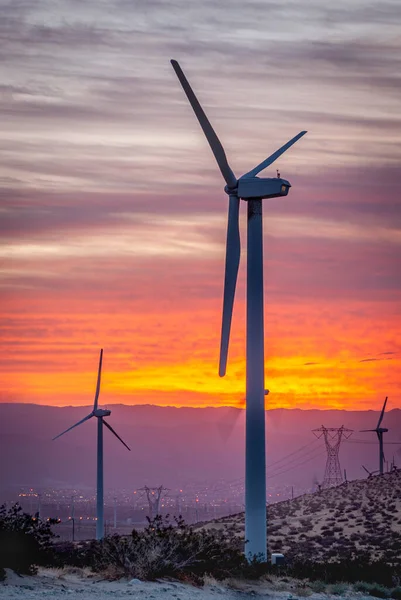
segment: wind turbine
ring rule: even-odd
[[[171,60],[172,65],[211,148],[226,184],[225,191],[229,197],[224,289],[219,371],[220,377],[225,376],[234,297],[240,258],[239,207],[240,198],[248,202],[247,234],[247,333],[246,356],[246,461],[245,484],[245,534],[246,546],[245,551],[248,558],[258,554],[266,561],[266,484],[265,461],[265,394],[264,369],[263,243],[262,228],[262,199],[286,196],[291,185],[288,181],[280,178],[258,178],[257,174],[270,165],[307,132],[301,132],[253,169],[237,179],[229,165],[223,147],[177,61]]]
[[[384,403],[379,419],[378,423],[375,429],[369,430],[361,430],[361,432],[376,432],[379,442],[379,467],[380,475],[382,475],[384,471],[384,463],[385,457],[384,459],[383,442],[383,437],[384,433],[388,432],[387,428],[380,427],[381,423],[383,419],[388,397],[386,397]]]
[[[370,478],[374,476],[374,475],[380,471],[377,470],[373,471],[369,471],[364,465],[361,465],[362,467],[368,475],[368,478]]]
[[[120,441],[129,451],[130,449],[127,445],[111,426],[103,418],[111,415],[111,410],[98,408],[98,401],[100,390],[103,349],[101,349],[99,362],[97,382],[93,409],[90,414],[52,439],[54,440],[93,417],[97,417],[98,420],[97,425],[97,487],[96,510],[97,517],[96,526],[96,539],[101,540],[104,536],[104,496],[103,473],[103,426],[107,427]]]

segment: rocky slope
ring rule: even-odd
[[[401,563],[401,470],[363,480],[357,480],[323,491],[305,495],[269,506],[267,513],[269,550],[316,560],[327,560],[346,557],[351,554],[355,556],[365,551],[374,559],[384,558],[388,562]],[[244,536],[244,514],[242,513],[205,524],[206,528],[229,528],[239,536]]]

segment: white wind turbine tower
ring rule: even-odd
[[[98,408],[98,401],[100,390],[103,349],[101,349],[100,354],[97,382],[93,408],[92,412],[80,421],[52,439],[54,440],[93,417],[97,417],[97,484],[96,511],[97,520],[96,523],[96,539],[101,540],[104,536],[104,495],[103,472],[103,426],[107,427],[121,442],[129,451],[130,449],[121,438],[104,418],[111,414],[111,410]]]
[[[237,180],[229,165],[222,145],[198,101],[177,61],[171,60],[172,65],[205,135],[226,183],[225,190],[229,197],[224,290],[219,372],[220,376],[225,376],[233,306],[240,256],[239,213],[239,198],[248,201],[247,212],[247,326],[246,361],[246,462],[245,485],[245,536],[247,557],[259,555],[266,559],[267,548],[266,537],[266,483],[265,460],[265,406],[263,268],[262,203],[262,199],[286,196],[291,186],[288,181],[280,178],[258,178],[257,174],[270,165],[307,132],[301,132],[260,164]]]
[[[361,430],[361,432],[376,432],[378,438],[379,444],[379,471],[381,476],[384,472],[384,463],[385,459],[383,445],[384,447],[384,438],[383,440],[384,433],[388,432],[387,428],[380,427],[381,423],[383,419],[387,403],[388,397],[386,397],[384,403],[379,419],[378,423],[375,429],[369,430]]]

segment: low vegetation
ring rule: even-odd
[[[9,568],[21,574],[34,574],[38,565],[48,564],[52,561],[54,548],[52,543],[55,537],[51,527],[58,521],[54,520],[42,522],[37,515],[33,516],[23,512],[20,505],[16,504],[9,509],[4,505],[0,505],[0,579],[4,577],[4,569]]]
[[[235,576],[254,577],[258,575],[258,562],[249,566],[243,554],[240,540],[235,536],[220,534],[204,531],[195,531],[179,517],[171,523],[168,516],[164,517],[159,516],[148,522],[148,526],[142,531],[133,530],[131,536],[112,535],[99,542],[92,542],[82,554],[83,563],[91,566],[94,571],[107,573],[112,577],[126,577],[144,580],[153,580],[163,577],[171,577],[196,583],[201,582],[204,574],[210,574],[216,579],[220,580]]]
[[[276,566],[256,560],[249,565],[243,554],[244,541],[242,535],[243,524],[242,515],[235,515],[197,527],[191,527],[180,518],[156,517],[141,531],[133,530],[130,536],[112,535],[103,540],[75,543],[60,543],[52,531],[55,521],[43,522],[37,516],[26,515],[17,505],[7,510],[5,506],[0,507],[0,570],[8,567],[20,573],[34,573],[37,565],[46,565],[61,568],[70,567],[87,568],[107,579],[136,578],[143,580],[154,580],[167,577],[200,585],[209,579],[243,582],[254,578],[290,591],[299,597],[321,592],[342,596],[347,589],[360,592],[365,596],[401,600],[401,535],[399,518],[401,490],[401,476],[397,473],[367,481],[357,482],[269,507],[268,523],[270,551],[283,551],[286,557],[286,565]]]

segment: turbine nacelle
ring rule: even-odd
[[[240,178],[238,182],[237,194],[240,199],[247,200],[254,198],[260,198],[264,199],[269,198],[273,198],[287,195],[291,185],[287,180],[279,178],[266,178],[253,177],[249,178]]]
[[[98,408],[94,410],[92,414],[97,417],[105,417],[111,415],[111,411],[107,409],[102,409]]]

